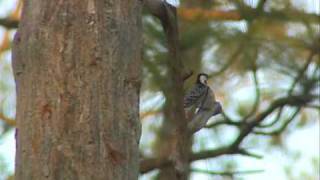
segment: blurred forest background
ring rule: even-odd
[[[204,180],[208,179],[227,179],[262,180],[266,179],[283,180],[319,180],[320,167],[319,163],[320,71],[320,5],[318,0],[185,0],[178,2],[173,0],[173,3],[179,4],[178,12],[180,33],[181,58],[184,64],[196,74],[201,71],[210,74],[209,85],[215,92],[217,100],[222,103],[224,114],[214,117],[209,121],[208,126],[195,134],[191,148],[192,156],[190,179]],[[166,57],[167,52],[164,34],[158,20],[144,12],[143,20],[144,36],[143,83],[141,89],[140,115],[143,128],[140,148],[143,159],[158,158],[168,156],[168,132],[172,131],[171,121],[167,118],[171,92],[166,91],[165,85],[167,81],[166,70]],[[11,43],[19,21],[22,1],[18,0],[0,0],[0,180],[12,177],[14,170],[15,86],[11,66]],[[243,152],[214,154],[220,148],[236,142],[243,127],[254,121],[258,122],[242,140]],[[141,175],[140,180],[159,179],[170,179],[170,171],[163,166],[144,171]],[[195,74],[184,83],[187,90],[195,82]]]

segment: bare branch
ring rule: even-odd
[[[255,89],[255,99],[253,107],[249,113],[243,118],[243,121],[245,121],[257,112],[258,107],[259,109],[260,97],[260,92],[259,83],[256,70],[253,70],[252,74],[253,74],[254,83]]]
[[[233,149],[229,147],[222,147],[212,150],[200,151],[202,152],[191,154],[189,157],[189,162],[193,162],[192,161],[204,159],[211,158],[227,154],[235,154],[239,153],[236,151],[239,149]],[[149,159],[145,159],[140,162],[140,173],[145,173],[154,169],[167,166],[173,164],[172,160],[171,160],[168,158],[161,158],[163,159],[155,158],[147,158]]]
[[[320,105],[317,105],[309,104],[303,107],[313,109],[315,109],[319,111],[320,111]]]
[[[274,125],[279,121],[283,111],[284,106],[283,106],[279,108],[277,115],[274,119],[274,120],[267,124],[260,124],[256,127],[260,128],[263,128],[270,127]]]
[[[296,85],[300,80],[302,78],[304,73],[305,73],[309,66],[315,54],[315,52],[313,51],[311,51],[307,59],[307,61],[304,65],[302,69],[300,70],[298,74],[294,80],[294,81],[291,86],[289,90],[288,95],[291,95],[293,92]]]
[[[250,152],[244,149],[240,149],[239,152],[241,155],[249,156],[254,158],[261,159],[263,158],[263,156]]]
[[[221,125],[228,125],[235,126],[239,126],[243,123],[241,122],[236,122],[226,119],[222,119],[224,120],[217,121],[212,123],[205,126],[205,128],[211,128]]]
[[[254,134],[261,135],[278,135],[284,131],[287,127],[294,119],[297,116],[301,109],[301,107],[297,108],[290,118],[287,119],[280,128],[277,129],[270,132],[258,131],[254,131]]]
[[[1,111],[0,113],[0,120],[2,120],[7,124],[11,126],[16,126],[16,121],[13,119],[6,117]]]
[[[162,0],[144,0],[144,5],[151,14],[159,18],[163,17],[164,15],[164,4],[163,6],[164,1]]]
[[[260,159],[262,156],[254,154],[243,149],[239,149],[238,147],[229,146],[225,146],[225,147],[218,148],[211,150],[207,150],[196,153],[190,154],[189,158],[189,162],[193,162],[193,161],[216,157],[229,154],[238,154],[252,157]],[[157,158],[149,158],[142,160],[140,163],[140,173],[145,173],[157,168],[168,166],[172,164],[174,162],[168,158],[161,158],[163,159]]]
[[[288,96],[291,96],[295,87],[300,80],[303,76],[304,72],[305,73],[309,66],[315,54],[315,52],[313,51],[311,51],[307,59],[307,61],[298,73],[290,87],[288,92]],[[259,125],[256,127],[263,128],[272,126],[278,122],[281,117],[281,116],[284,106],[281,106],[279,110],[276,118],[271,123],[263,125]]]
[[[3,26],[8,29],[14,29],[18,27],[19,22],[18,20],[14,20],[9,18],[0,18],[0,26]]]
[[[319,23],[320,15],[313,13],[306,13],[301,11],[295,10],[274,10],[270,12],[263,11],[259,13],[256,9],[248,7],[246,9],[247,13],[243,14],[236,10],[230,10],[226,11],[222,10],[209,10],[198,8],[190,8],[180,7],[178,10],[179,17],[185,21],[237,21],[254,19],[254,16],[258,16],[262,18],[266,18],[271,19],[275,21],[285,22],[289,21],[290,22],[298,22],[303,23],[306,21],[310,23]]]
[[[191,77],[194,73],[191,69],[189,72],[185,72],[182,76],[184,82],[185,81]]]
[[[251,174],[264,172],[264,170],[254,170],[238,171],[228,171],[224,172],[214,171],[199,169],[192,168],[191,171],[199,173],[203,173],[212,175],[229,176],[237,175],[242,174]]]
[[[246,124],[242,126],[240,134],[234,142],[232,146],[234,147],[238,147],[245,137],[252,132],[253,128],[257,126],[259,124],[276,109],[285,105],[296,106],[302,106],[306,104],[312,100],[316,96],[308,95],[301,95],[299,96],[290,96],[282,98],[280,98],[274,101],[266,110],[259,114],[254,118],[252,119]]]
[[[202,151],[198,153],[191,154],[189,158],[189,162],[197,160],[206,159],[228,154],[240,154],[249,156],[257,158],[261,158],[261,156],[249,152],[238,147],[243,140],[253,129],[256,126],[266,118],[270,114],[279,107],[286,105],[297,106],[301,106],[305,104],[311,100],[315,96],[305,95],[300,96],[291,96],[278,99],[273,102],[268,108],[246,124],[242,124],[241,132],[234,142],[229,146],[219,148],[212,150]],[[140,166],[140,172],[145,173],[154,169],[170,165],[173,162],[167,158],[160,159],[156,158],[149,158],[141,161]]]

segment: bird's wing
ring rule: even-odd
[[[202,95],[206,93],[206,91],[207,87],[203,85],[199,85],[197,84],[192,88],[190,89],[184,97],[184,108],[187,108],[195,104],[200,99]]]

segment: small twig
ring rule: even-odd
[[[311,51],[307,59],[307,61],[304,65],[302,69],[300,70],[298,74],[294,80],[294,81],[289,89],[288,94],[288,95],[292,95],[293,92],[296,85],[300,80],[303,76],[304,72],[305,73],[309,66],[315,54],[315,52]]]
[[[256,113],[259,107],[260,101],[260,92],[259,83],[256,70],[255,71],[254,69],[252,74],[253,74],[255,89],[255,101],[253,107],[249,113],[244,117],[242,121],[246,121],[249,118]]]
[[[0,26],[3,26],[8,29],[13,29],[18,28],[19,21],[18,20],[14,20],[9,18],[0,18]]]
[[[263,170],[251,170],[235,171],[227,171],[223,172],[217,171],[206,170],[193,168],[192,167],[191,171],[199,173],[203,173],[213,175],[228,176],[243,174],[248,174],[261,173],[265,171]]]
[[[301,107],[298,107],[292,115],[292,116],[285,121],[281,127],[277,129],[270,132],[256,131],[252,131],[255,133],[253,134],[262,135],[268,135],[266,136],[274,135],[278,135],[286,129],[289,124],[293,121],[296,116],[297,116],[301,109]]]
[[[307,59],[307,61],[304,65],[303,68],[301,68],[290,87],[287,94],[290,96],[293,94],[294,89],[297,84],[301,79],[303,75],[307,70],[315,54],[313,51],[311,51]],[[280,120],[283,110],[284,106],[281,106],[279,111],[278,112],[277,117],[271,123],[263,125],[258,125],[257,127],[261,128],[270,127],[274,125]],[[266,135],[270,133],[256,132],[256,134],[264,134]]]
[[[254,120],[248,121],[250,122],[241,127],[241,130],[239,135],[235,140],[232,145],[232,147],[238,147],[246,136],[250,134],[257,125],[259,124],[276,109],[280,107],[285,105],[296,106],[302,106],[306,104],[316,96],[310,95],[305,95],[295,96],[291,95],[293,96],[289,96],[282,98],[280,98],[274,101],[267,109],[256,116]]]
[[[186,72],[182,75],[183,81],[185,81],[193,75],[195,73],[192,71],[188,71],[190,72]]]
[[[274,119],[274,120],[267,124],[260,124],[256,127],[259,128],[263,128],[270,127],[274,125],[279,121],[283,111],[284,106],[281,106],[279,110],[278,111],[277,115]]]
[[[244,149],[240,149],[239,151],[239,155],[240,154],[247,156],[253,157],[254,158],[261,159],[264,157],[261,155],[259,155],[248,151]]]
[[[239,122],[237,122],[231,121],[227,119],[222,119],[224,120],[217,121],[212,123],[205,126],[205,128],[211,128],[221,125],[228,125],[235,126],[239,126],[243,123]]]
[[[320,105],[316,105],[310,104],[303,107],[313,109],[315,109],[319,111],[320,111]]]
[[[2,120],[7,124],[11,126],[16,126],[16,121],[13,119],[6,117],[1,111],[0,113],[0,120]]]

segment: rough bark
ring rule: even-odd
[[[168,113],[166,113],[168,120],[171,121],[175,130],[172,137],[172,146],[170,158],[173,162],[176,176],[176,179],[183,180],[188,179],[189,172],[188,171],[188,165],[189,147],[191,142],[189,137],[187,135],[187,121],[184,114],[183,105],[183,79],[184,70],[180,55],[179,38],[178,21],[177,19],[176,8],[173,7],[166,3],[164,5],[164,9],[165,15],[160,17],[161,22],[167,39],[168,51],[168,56],[167,61],[168,71],[167,73],[168,81],[165,87],[168,92],[169,92],[166,96],[166,103],[171,105]]]
[[[130,180],[137,179],[139,166],[138,145],[140,135],[139,110],[139,98],[141,46],[141,2],[128,0],[117,1],[113,0],[96,1],[92,0],[61,0],[57,1],[43,0],[29,0],[24,3],[21,24],[15,37],[13,51],[13,67],[17,88],[17,127],[16,180],[41,180],[45,179],[52,180],[66,179],[71,180],[104,179],[121,180],[126,179]]]
[[[172,92],[170,92],[165,89],[163,91],[167,101],[165,105],[164,106],[164,120],[158,135],[155,145],[154,149],[155,153],[155,156],[160,159],[170,159],[171,163],[168,164],[168,166],[160,167],[159,169],[159,173],[156,178],[158,180],[176,180],[180,177],[178,177],[175,169],[175,165],[172,158],[172,153],[175,153],[177,149],[176,150],[177,141],[177,137],[175,133],[178,124],[181,119],[175,118],[174,117],[175,112],[173,110],[174,107],[171,105],[175,104],[171,102],[175,100],[173,99],[169,99],[172,98]],[[191,150],[191,140],[192,139],[188,138],[188,144],[185,144],[183,148],[185,152],[186,151],[190,152]],[[188,176],[188,172],[185,172],[186,176]]]

